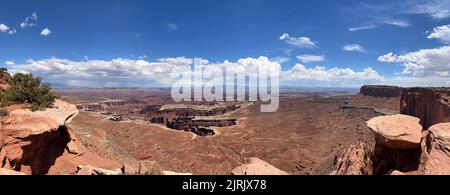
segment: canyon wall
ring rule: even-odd
[[[450,88],[408,88],[403,92],[401,99],[401,106],[400,110],[402,114],[418,117],[422,126],[427,129],[433,125],[439,123],[450,122]]]
[[[360,93],[365,96],[380,97],[388,98],[395,97],[399,97],[401,96],[404,89],[400,87],[393,86],[375,85],[366,85],[361,87]]]
[[[373,118],[367,122],[368,127],[374,132],[375,144],[371,145],[367,143],[359,143],[355,145],[351,145],[344,153],[337,158],[336,167],[332,174],[380,174],[403,175],[433,175],[450,174],[450,153],[448,149],[450,146],[450,88],[404,88],[401,96],[400,107],[401,115],[384,116]],[[399,93],[391,87],[380,89],[380,87],[364,86],[361,90],[362,94],[374,96],[388,96]],[[366,161],[370,155],[370,162]]]

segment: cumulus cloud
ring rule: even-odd
[[[329,69],[321,66],[317,66],[313,68],[308,68],[301,64],[296,64],[293,68],[283,73],[282,79],[283,78],[288,81],[295,81],[300,82],[304,81],[317,84],[319,83],[324,86],[330,85],[337,86],[359,86],[363,84],[377,83],[382,82],[384,78],[376,72],[373,68],[369,67],[360,72],[357,72],[349,68],[337,68],[337,67]]]
[[[379,62],[390,63],[392,63],[396,61],[397,57],[398,56],[396,56],[391,52],[382,56],[379,56],[378,59]]]
[[[0,32],[4,32],[2,33],[8,32],[8,31],[10,28],[4,24],[0,24]]]
[[[30,16],[26,17],[24,21],[20,24],[21,28],[24,28],[22,29],[29,27],[36,26],[36,24],[34,22],[38,20],[38,17],[36,12],[33,12]]]
[[[432,32],[431,32],[427,38],[430,39],[436,39],[441,41],[445,43],[450,43],[450,25],[445,25],[443,26],[435,27]]]
[[[47,36],[51,34],[51,31],[47,28],[46,28],[42,30],[40,34],[40,35],[44,36]]]
[[[403,69],[402,73],[412,75],[416,77],[427,78],[450,78],[450,46],[443,46],[443,47],[431,49],[422,49],[418,51],[412,52],[402,55],[396,55],[392,53],[389,53],[378,58],[379,62],[394,63],[398,63],[402,65]]]
[[[75,61],[64,59],[53,58],[40,60],[28,60],[24,63],[14,63],[9,66],[12,73],[22,72],[35,74],[44,78],[46,82],[55,83],[64,83],[75,86],[96,87],[147,86],[169,86],[180,79],[180,75],[193,70],[194,59],[181,57],[175,58],[163,58],[155,61],[128,59],[119,58],[110,60],[93,60]],[[282,82],[294,82],[298,84],[313,85],[319,85],[338,84],[355,86],[359,84],[363,84],[381,81],[383,77],[370,67],[358,72],[348,68],[344,69],[338,68],[327,69],[322,67],[307,68],[301,64],[297,64],[289,70],[281,71],[279,76]],[[214,75],[221,74],[225,68],[236,73],[253,74],[257,74],[257,69],[262,67],[271,70],[281,70],[280,63],[263,56],[256,58],[243,58],[233,62],[226,60],[222,62],[218,62],[212,63],[205,59],[199,59],[195,60],[196,64],[201,64],[204,68],[203,78],[211,79]]]
[[[345,51],[354,52],[358,52],[365,53],[366,51],[363,47],[358,44],[349,44],[345,45],[341,48]]]
[[[319,62],[325,61],[325,56],[323,55],[310,55],[306,54],[308,55],[301,55],[297,56],[297,59],[303,63],[318,62]]]
[[[290,45],[295,46],[301,48],[313,48],[316,46],[316,42],[312,41],[309,37],[291,37],[289,34],[285,33],[279,37],[279,39]]]
[[[165,84],[172,82],[171,75],[174,72],[183,72],[190,69],[189,63],[193,60],[185,58],[166,58],[160,59],[154,62],[143,60],[124,59],[120,58],[109,60],[97,60],[75,61],[65,59],[52,58],[40,60],[28,60],[23,64],[16,64],[11,67],[11,72],[15,73],[19,72],[28,73],[33,73],[47,79],[50,82],[54,82],[58,83],[70,81],[74,83],[79,83],[88,86],[127,86],[127,83],[144,83],[150,81],[158,81]]]

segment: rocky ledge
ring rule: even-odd
[[[88,165],[107,170],[117,170],[122,168],[122,164],[118,162],[104,159],[90,152],[82,145],[77,140],[70,128],[67,124],[79,113],[75,106],[66,102],[57,99],[52,106],[44,111],[39,111],[33,112],[27,109],[19,109],[11,111],[9,115],[1,118],[0,141],[0,168],[3,168],[1,174],[5,174],[18,172],[29,175],[58,174],[76,174],[79,170],[79,165]]]
[[[403,175],[431,175],[442,174],[446,175],[450,174],[450,123],[442,123],[432,126],[426,131],[421,131],[422,127],[418,123],[419,119],[414,117],[402,115],[395,115],[393,116],[377,117],[367,122],[368,126],[373,130],[376,137],[376,142],[373,146],[367,143],[360,143],[351,146],[337,159],[336,168],[332,174],[339,175],[354,174],[361,175],[380,174]]]

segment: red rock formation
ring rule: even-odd
[[[399,97],[401,96],[404,89],[400,87],[393,86],[375,85],[366,85],[361,87],[360,93],[366,96],[379,97],[391,98],[392,97]]]
[[[34,174],[38,175],[47,174],[76,174],[78,165],[90,165],[111,170],[120,169],[122,165],[118,162],[103,159],[91,153],[79,143],[67,125],[78,113],[78,111],[75,106],[60,100],[56,100],[51,108],[44,111],[31,112],[30,110],[23,110],[21,109],[10,112],[9,116],[2,118],[2,125],[0,131],[2,135],[0,141],[1,152],[0,157],[1,167],[21,172],[27,174]]]
[[[348,149],[346,149],[343,153],[337,160],[336,165],[336,169],[330,174],[333,175],[373,175],[373,167],[372,160],[373,148],[370,143],[361,141],[356,144],[351,145]]]
[[[429,128],[422,142],[423,151],[422,152],[422,163],[423,173],[427,175],[446,175],[450,174],[450,123],[440,123]]]
[[[405,90],[402,96],[401,101],[401,113],[407,115],[418,117],[422,126],[426,129],[430,127],[435,124],[441,123],[450,122],[450,88],[410,88]]]

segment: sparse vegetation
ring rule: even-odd
[[[0,75],[7,73],[7,68],[0,67]]]
[[[8,111],[9,110],[4,109],[0,109],[0,117],[7,116],[9,114]]]
[[[50,85],[42,83],[42,79],[39,77],[35,77],[31,74],[18,73],[13,76],[9,82],[10,87],[4,91],[0,93],[1,102],[1,106],[7,106],[10,102],[19,103],[27,103],[31,104],[31,111],[41,110],[48,107],[59,95],[56,93],[51,91]],[[0,71],[6,71],[6,68],[1,68]]]

